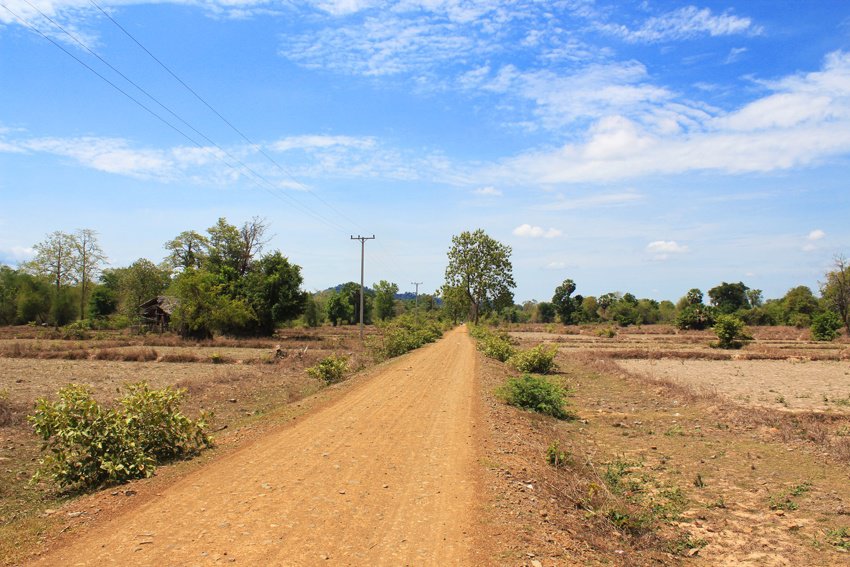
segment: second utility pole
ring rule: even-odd
[[[360,315],[359,319],[360,327],[360,339],[363,340],[364,330],[364,268],[365,246],[365,241],[367,240],[376,239],[374,234],[370,237],[356,236],[358,237],[351,236],[351,240],[360,240],[361,244],[361,270],[360,293]]]

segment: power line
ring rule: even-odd
[[[358,237],[350,236],[351,240],[359,240],[361,243],[361,267],[360,290],[360,338],[363,339],[364,327],[364,269],[365,247],[365,240],[375,240],[375,236],[374,234],[370,237],[356,236]]]
[[[344,227],[314,211],[285,193],[280,195],[274,192],[276,188],[274,184],[198,130],[161,102],[154,96],[92,50],[75,36],[27,0],[23,0],[31,7],[76,43],[173,116],[217,149],[234,161],[246,171],[250,173],[247,177],[256,185],[265,190],[274,197],[283,200],[285,196],[290,204],[327,225],[342,231],[346,231]],[[5,9],[26,27],[43,37],[87,69],[163,123],[199,148],[208,152],[214,157],[236,172],[240,173],[238,168],[224,159],[209,148],[204,146],[156,112],[120,87],[82,60],[73,54],[52,38],[31,24],[4,4],[0,4]],[[263,183],[269,186],[264,188]]]
[[[93,0],[88,0],[96,8],[172,77],[245,141],[296,184],[348,222],[354,227],[357,223],[340,211],[329,202],[303,184],[289,169],[283,166],[263,149],[263,147],[252,140],[215,108],[211,104],[144,45],[114,18]]]

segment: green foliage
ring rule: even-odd
[[[682,309],[676,317],[674,323],[677,328],[681,330],[702,330],[707,328],[714,324],[714,316],[712,308],[706,306],[701,304],[692,305],[688,304]]]
[[[741,309],[747,309],[751,308],[750,297],[748,294],[749,288],[741,282],[735,283],[730,283],[722,282],[721,284],[709,290],[708,294],[711,299],[712,305],[716,307],[721,314],[731,314]]]
[[[835,547],[845,551],[850,551],[850,530],[845,527],[840,528],[831,528],[826,530],[825,533],[827,543]]]
[[[614,338],[617,334],[617,330],[613,327],[609,326],[607,327],[603,327],[598,329],[595,333],[598,336],[604,338]]]
[[[393,358],[437,340],[442,336],[444,329],[441,323],[434,317],[423,316],[418,318],[411,314],[406,314],[380,326],[380,335],[370,341],[370,347],[378,359]]]
[[[831,341],[839,336],[839,331],[843,325],[841,320],[838,315],[831,311],[824,311],[814,317],[811,327],[812,338],[817,341]]]
[[[516,353],[516,352],[507,335],[494,333],[479,325],[472,327],[471,334],[476,340],[477,348],[486,356],[500,361],[505,362]]]
[[[395,314],[395,296],[398,292],[399,288],[397,284],[388,282],[384,279],[373,285],[375,293],[374,305],[377,319],[382,320],[391,319]]]
[[[546,302],[540,302],[537,306],[535,317],[535,321],[541,323],[553,323],[557,312],[555,307],[552,303]]]
[[[833,270],[825,274],[825,282],[822,284],[821,293],[826,306],[837,314],[843,323],[849,335],[850,333],[850,264],[844,256],[839,255],[834,259]]]
[[[239,295],[243,297],[254,313],[256,319],[249,319],[247,325],[241,329],[241,333],[272,335],[279,324],[295,319],[305,311],[307,304],[307,293],[300,289],[303,282],[299,266],[291,263],[278,250],[254,262],[239,286]]]
[[[223,284],[212,274],[203,270],[186,269],[176,278],[171,289],[178,302],[172,316],[173,323],[184,336],[196,338],[210,338],[214,332],[222,333],[234,328],[244,328],[250,321],[255,321],[256,317],[250,307],[241,299],[233,299],[226,294]]]
[[[163,390],[151,390],[143,383],[130,386],[130,393],[121,400],[119,410],[104,408],[94,400],[87,388],[72,384],[60,390],[56,403],[42,398],[37,401],[35,412],[29,419],[36,433],[44,442],[43,449],[50,452],[42,461],[39,475],[46,474],[64,488],[81,489],[151,476],[158,461],[194,453],[211,443],[204,430],[207,425],[205,416],[193,421],[180,414],[179,407],[183,392],[167,388]]]
[[[493,308],[498,310],[513,303],[512,289],[516,286],[513,278],[512,267],[510,260],[511,248],[488,236],[482,229],[471,232],[465,231],[457,236],[452,237],[452,245],[448,253],[448,265],[446,269],[446,287],[460,289],[467,296],[472,313],[473,322],[477,323],[481,314]]]
[[[307,369],[307,373],[313,377],[322,380],[328,384],[333,383],[340,382],[349,368],[349,361],[347,356],[333,354],[321,360],[317,365]]]
[[[718,347],[726,349],[741,347],[741,340],[748,340],[750,337],[744,333],[744,322],[734,315],[724,315],[720,314],[716,319],[713,329],[718,339]]]
[[[554,441],[547,447],[547,462],[552,466],[556,468],[563,468],[572,462],[572,458],[569,452],[561,450],[558,441]]]
[[[306,326],[311,327],[317,327],[321,325],[323,317],[321,306],[314,296],[313,294],[308,294],[306,301],[305,310],[303,315]]]
[[[557,370],[557,366],[554,360],[559,348],[555,345],[548,346],[542,344],[528,350],[519,352],[508,359],[508,364],[520,372],[529,373],[548,374]]]
[[[118,302],[116,296],[111,290],[104,286],[98,286],[93,289],[89,299],[88,312],[89,317],[97,319],[103,319],[115,312],[117,308]]]
[[[555,290],[552,299],[552,303],[562,323],[568,325],[575,322],[574,317],[574,312],[581,307],[582,299],[580,295],[575,298],[571,297],[577,286],[572,279],[565,279]]]
[[[521,377],[511,377],[497,390],[497,394],[505,400],[508,404],[554,417],[560,419],[566,419],[574,417],[564,409],[566,392],[563,387],[552,382],[543,377],[524,373]]]

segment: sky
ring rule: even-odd
[[[850,5],[844,0],[651,1],[537,0],[0,0],[0,262],[13,266],[32,257],[32,246],[54,231],[95,230],[112,267],[125,266],[142,257],[158,262],[166,256],[163,244],[185,230],[205,231],[221,216],[237,226],[256,216],[268,221],[270,245],[301,266],[306,290],[319,290],[360,277],[360,235],[377,237],[366,242],[366,284],[385,279],[406,290],[434,291],[442,285],[452,235],[480,228],[512,250],[516,300],[550,300],[555,287],[570,277],[584,296],[616,291],[675,301],[690,289],[740,281],[774,299],[798,284],[816,289],[836,254],[850,254]]]

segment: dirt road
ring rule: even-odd
[[[481,563],[475,556],[476,479],[478,466],[475,421],[477,412],[474,347],[464,327],[448,333],[444,339],[391,363],[335,400],[297,422],[196,471],[166,489],[159,496],[84,533],[70,545],[36,562],[45,565],[202,565],[228,563],[247,565],[314,565],[320,562],[335,565],[465,565]]]

